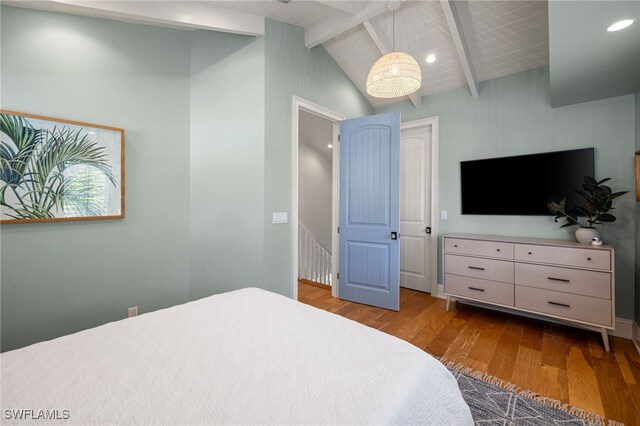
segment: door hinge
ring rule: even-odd
[[[339,134],[338,136],[338,142],[342,141],[341,140],[341,136]]]
[[[337,226],[337,232],[339,235],[340,230],[339,226],[338,228]]]
[[[339,271],[337,274],[337,278],[339,281]]]

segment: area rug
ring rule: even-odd
[[[482,372],[474,371],[461,365],[450,362],[443,362],[457,380],[464,400],[469,406],[476,425],[535,426],[549,425],[576,426],[625,426],[615,420],[607,420],[601,416],[556,400],[544,397],[530,391],[523,390],[513,384],[506,382]]]

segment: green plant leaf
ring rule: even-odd
[[[0,130],[3,136],[0,146],[0,180],[6,184],[0,186],[0,196],[5,215],[9,217],[22,219],[53,218],[55,209],[70,210],[75,216],[102,215],[104,199],[102,192],[104,185],[109,182],[116,187],[116,180],[109,164],[106,148],[90,140],[84,129],[74,129],[66,126],[56,127],[51,130],[34,129],[28,120],[21,116],[0,113]],[[20,202],[13,205],[5,204],[7,189]],[[75,172],[69,171],[76,166],[86,167]]]
[[[608,213],[601,213],[597,218],[598,221],[603,222],[614,222],[616,219],[617,218],[613,215]]]
[[[630,191],[621,191],[613,193],[610,195],[610,199],[612,200],[621,196],[629,192]]]

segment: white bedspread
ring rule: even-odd
[[[2,424],[338,424],[416,424],[455,425],[472,424],[470,412],[462,397],[454,378],[441,363],[409,343],[349,320],[260,289],[250,288],[219,295],[109,324],[2,354],[1,358]],[[32,421],[7,419],[7,410],[32,410],[32,418],[41,410],[68,411],[68,420]]]

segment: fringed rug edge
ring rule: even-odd
[[[548,397],[543,396],[535,392],[523,389],[516,385],[507,381],[500,379],[485,372],[475,370],[462,364],[451,361],[444,360],[439,357],[435,357],[449,369],[458,372],[462,373],[471,377],[499,387],[523,397],[528,398],[541,403],[563,411],[570,414],[601,426],[625,426],[624,423],[609,419],[597,414]]]

